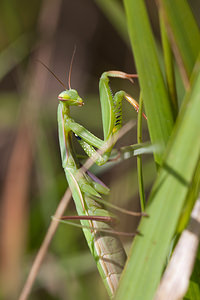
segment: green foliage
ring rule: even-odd
[[[200,104],[199,98],[200,90],[200,70],[198,56],[200,49],[198,29],[189,8],[185,2],[158,1],[163,11],[164,21],[168,32],[174,35],[169,37],[173,49],[178,46],[178,55],[183,61],[180,72],[185,80],[185,73],[188,77],[189,87],[184,99],[174,127],[173,123],[173,113],[170,107],[170,97],[167,93],[159,67],[153,39],[146,10],[143,1],[134,1],[124,0],[127,15],[129,32],[135,60],[139,75],[141,89],[144,96],[144,103],[148,119],[148,125],[152,142],[164,145],[159,153],[155,158],[161,165],[158,171],[158,175],[148,200],[146,211],[149,215],[149,219],[143,219],[139,227],[143,237],[136,237],[132,246],[130,256],[123,275],[116,299],[149,299],[153,299],[163,271],[171,242],[175,233],[181,213],[188,200],[188,194],[199,160],[200,141],[199,134],[200,122],[199,118]],[[197,195],[196,191],[193,195],[193,204]],[[193,77],[189,77],[193,69]]]

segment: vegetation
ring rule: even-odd
[[[72,112],[73,118],[96,135],[102,137],[100,107],[98,97],[98,81],[101,74],[108,70],[119,70],[129,73],[138,73],[140,79],[133,84],[119,79],[112,79],[111,83],[113,90],[124,89],[143,105],[148,120],[144,122],[127,103],[123,109],[123,122],[138,118],[138,126],[125,135],[117,144],[117,148],[139,142],[151,141],[155,153],[131,158],[111,167],[92,167],[93,172],[109,185],[111,191],[108,201],[115,204],[132,210],[139,209],[139,204],[150,217],[141,219],[138,228],[142,235],[136,237],[130,247],[131,239],[122,238],[129,256],[115,299],[154,299],[156,292],[171,256],[175,252],[187,229],[191,232],[195,231],[196,247],[182,266],[176,289],[168,299],[200,299],[198,232],[199,221],[193,222],[195,226],[191,227],[190,217],[199,194],[200,165],[199,161],[200,147],[199,131],[200,125],[200,35],[198,25],[200,15],[198,1],[178,1],[159,0],[153,1],[124,0],[124,2],[114,0],[78,1],[36,1],[29,3],[25,1],[10,1],[2,0],[0,6],[1,39],[0,72],[1,166],[1,234],[0,271],[2,299],[15,299],[19,297],[35,256],[41,244],[59,202],[67,187],[59,153],[56,116],[57,96],[60,92],[60,86],[36,59],[40,60],[52,69],[62,81],[67,82],[66,74],[75,43],[77,47],[72,73],[72,86],[78,90],[85,103],[84,108],[74,108]],[[31,292],[29,299],[93,299],[106,299],[108,296],[89,252],[81,230],[65,224],[60,224],[42,264],[36,281]],[[134,232],[138,221],[120,214],[120,231]],[[76,214],[72,200],[67,209],[68,216]],[[189,274],[184,287],[178,284],[185,280],[184,274]],[[191,242],[186,239],[183,249],[187,250]],[[179,273],[178,260],[175,260],[174,269]],[[156,299],[164,299],[158,294]],[[76,144],[76,150],[82,152]],[[163,297],[166,293],[161,291]]]

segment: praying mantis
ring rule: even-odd
[[[70,116],[70,106],[76,106],[81,107],[84,103],[77,91],[71,88],[69,74],[69,89],[61,82],[49,68],[45,66],[64,87],[66,89],[58,95],[59,102],[57,115],[58,119],[58,125],[59,139],[62,163],[65,173],[83,229],[84,234],[91,252],[97,264],[101,276],[110,296],[113,297],[116,291],[120,277],[126,261],[126,253],[120,240],[112,228],[112,223],[115,217],[106,210],[98,203],[98,199],[101,199],[101,194],[109,194],[109,189],[96,180],[95,177],[90,176],[84,172],[80,175],[80,165],[76,154],[74,150],[72,138],[74,136],[88,156],[93,157],[96,153],[95,164],[102,165],[108,161],[113,147],[117,140],[117,135],[122,125],[122,115],[121,110],[122,104],[122,100],[125,99],[132,104],[134,108],[138,111],[139,107],[138,103],[129,95],[125,91],[120,91],[112,95],[109,85],[109,77],[115,77],[132,80],[132,78],[136,78],[137,74],[129,74],[119,71],[108,71],[103,73],[100,79],[99,85],[100,99],[101,104],[104,141],[98,138],[82,126],[74,121]],[[99,154],[96,150],[101,148],[107,144],[107,149],[103,154]],[[112,140],[111,144],[107,143]]]

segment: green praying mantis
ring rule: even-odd
[[[112,228],[112,223],[115,217],[102,207],[98,201],[102,197],[101,194],[109,194],[109,189],[94,177],[82,172],[80,177],[80,166],[79,161],[73,147],[72,137],[74,136],[88,156],[93,158],[95,154],[95,164],[102,165],[108,161],[113,147],[117,140],[117,135],[122,125],[122,115],[121,110],[122,104],[122,100],[125,99],[138,111],[139,107],[138,103],[129,95],[123,91],[118,91],[113,97],[109,85],[109,77],[115,77],[132,80],[138,76],[135,74],[129,74],[119,71],[112,71],[104,72],[100,78],[99,87],[103,126],[104,140],[98,138],[82,126],[74,121],[70,116],[70,106],[76,106],[80,107],[85,103],[76,90],[72,89],[70,84],[71,66],[69,76],[69,89],[63,84],[49,68],[42,63],[64,87],[65,89],[58,97],[59,102],[58,109],[58,125],[59,139],[62,163],[69,186],[70,187],[80,221],[82,225],[84,234],[92,254],[97,264],[101,276],[110,296],[113,297],[116,291],[120,277],[126,261],[126,253],[120,240]],[[104,147],[107,143],[106,151],[101,154],[95,150]]]

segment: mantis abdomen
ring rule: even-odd
[[[83,229],[88,244],[91,252],[97,264],[99,271],[110,296],[112,297],[115,293],[118,286],[119,280],[125,264],[126,258],[126,254],[124,250],[123,246],[119,238],[113,233],[112,234],[113,229],[109,223],[105,222],[90,220],[80,220],[81,224],[83,225]],[[92,195],[89,195],[81,191],[78,181],[76,179],[77,169],[76,171],[69,168],[65,168],[65,172],[75,203],[77,211],[79,216],[83,215],[94,216],[111,216],[108,211],[104,210],[94,199],[96,198]],[[112,231],[110,232],[103,232],[102,230]],[[92,229],[84,228],[84,227],[89,227]]]

